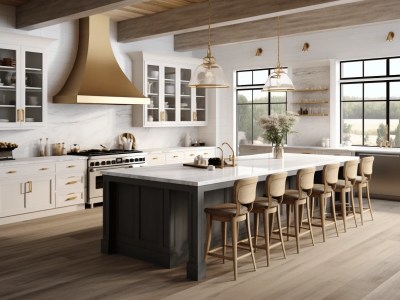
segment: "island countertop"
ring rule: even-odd
[[[272,158],[271,154],[261,154],[237,157],[237,166],[234,167],[228,166],[222,169],[218,168],[212,171],[205,169],[184,166],[180,164],[157,166],[139,168],[123,169],[117,169],[101,172],[105,175],[153,181],[167,183],[179,184],[191,186],[201,186],[229,181],[236,180],[253,176],[264,176],[275,173],[285,171],[293,174],[300,169],[310,167],[315,167],[320,168],[325,164],[341,162],[342,163],[349,160],[358,160],[358,157],[352,156],[311,155],[307,154],[302,154],[286,153],[283,159],[276,159]]]

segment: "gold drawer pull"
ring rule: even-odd
[[[70,181],[65,184],[69,185],[78,183],[78,181],[77,181]]]
[[[191,155],[190,153],[190,156],[194,156],[196,155],[192,153]]]
[[[178,158],[179,156],[178,155],[174,155],[173,158]]]
[[[67,166],[67,168],[73,168],[77,166],[75,165],[71,165]]]
[[[7,174],[13,174],[18,172],[14,170],[13,170],[12,171],[8,171]]]
[[[49,169],[49,168],[41,168],[40,171],[50,170]]]
[[[65,200],[67,201],[70,201],[78,199],[77,198],[77,196],[72,196],[74,197],[69,197]]]
[[[156,160],[158,159],[158,157],[154,157],[151,159]]]

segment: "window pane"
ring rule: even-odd
[[[286,92],[271,92],[271,103],[286,103]]]
[[[238,106],[237,107],[237,116],[238,144],[251,144],[252,142],[252,105],[240,105]]]
[[[390,132],[390,138],[393,142],[394,140],[395,147],[400,147],[400,101],[390,102],[390,118],[389,122]]]
[[[286,112],[286,104],[271,104],[271,114],[285,114]]]
[[[365,145],[372,146],[380,145],[379,144],[380,141],[386,141],[386,102],[365,102],[364,107],[364,125]]]
[[[256,103],[268,103],[268,93],[264,92],[260,89],[261,90],[253,90],[253,102]]]
[[[251,85],[252,83],[252,71],[243,71],[241,72],[237,72],[237,81],[239,86],[242,85]]]
[[[253,123],[253,136],[254,138],[253,143],[256,144],[263,144],[267,143],[267,142],[263,140],[262,133],[263,135],[263,130],[259,124],[258,125],[258,120],[259,120],[261,116],[267,116],[268,114],[268,105],[264,104],[256,104],[254,105],[253,106],[253,116],[254,114]]]
[[[364,100],[386,100],[386,83],[384,82],[380,82],[378,83],[365,83],[364,86]]]
[[[362,61],[358,61],[356,62],[346,62],[341,64],[341,77],[343,78],[362,77]]]
[[[362,110],[362,102],[342,102],[342,118],[341,131],[342,143],[351,143],[354,145],[363,145],[362,134],[362,125],[363,121]]]
[[[400,75],[400,58],[396,58],[394,59],[390,59],[389,62],[390,67],[389,71],[389,75]]]
[[[342,84],[342,99],[343,101],[347,101],[362,100],[362,84]]]
[[[253,72],[253,84],[256,85],[260,84],[261,85],[265,84],[268,77],[268,70],[258,70]]]
[[[251,103],[252,101],[252,90],[238,90],[237,93],[237,103]]]
[[[386,74],[386,59],[381,59],[379,60],[368,60],[364,62],[364,75],[365,77],[378,76],[385,76]]]
[[[396,100],[400,99],[400,82],[390,82],[390,100]]]

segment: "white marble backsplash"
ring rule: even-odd
[[[39,139],[49,139],[49,143],[53,144],[64,142],[68,151],[71,144],[79,144],[81,149],[99,149],[101,144],[111,148],[119,148],[118,141],[119,134],[126,132],[130,132],[135,136],[137,149],[159,148],[168,147],[184,146],[184,140],[186,132],[193,137],[197,137],[198,131],[196,127],[173,128],[169,127],[147,128],[132,127],[132,111],[133,107],[129,105],[84,105],[56,104],[48,103],[48,122],[46,127],[27,130],[14,130],[0,131],[0,141],[5,141],[17,143],[19,147],[13,151],[14,157],[18,158],[23,157],[38,156]]]

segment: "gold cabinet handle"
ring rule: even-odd
[[[67,168],[73,168],[77,166],[75,165],[71,165],[67,166]]]
[[[179,156],[178,155],[174,155],[173,158],[178,158]]]
[[[165,121],[165,113],[166,112],[162,111],[160,113],[160,119],[161,121]]]
[[[66,201],[76,200],[77,198],[77,196],[74,196],[66,198]]]
[[[8,170],[7,174],[13,174],[18,172],[14,170],[13,170],[9,171]]]
[[[32,193],[32,181],[27,181],[29,182],[25,182],[25,193]],[[27,190],[26,185],[28,185],[28,189]]]
[[[75,180],[76,181],[70,181],[65,184],[69,185],[78,183],[79,182]]]
[[[188,155],[192,157],[196,155],[192,153],[193,154]]]
[[[197,113],[195,112],[193,112],[193,121],[197,121]]]
[[[152,160],[157,160],[159,158],[157,157],[153,157]]]
[[[21,116],[21,121],[25,122],[25,110],[23,109],[21,109],[21,113],[22,117]]]
[[[45,168],[41,168],[38,170],[42,171],[49,170],[49,168],[43,167]]]
[[[209,155],[209,153],[205,152],[207,153],[203,153],[203,155]]]

